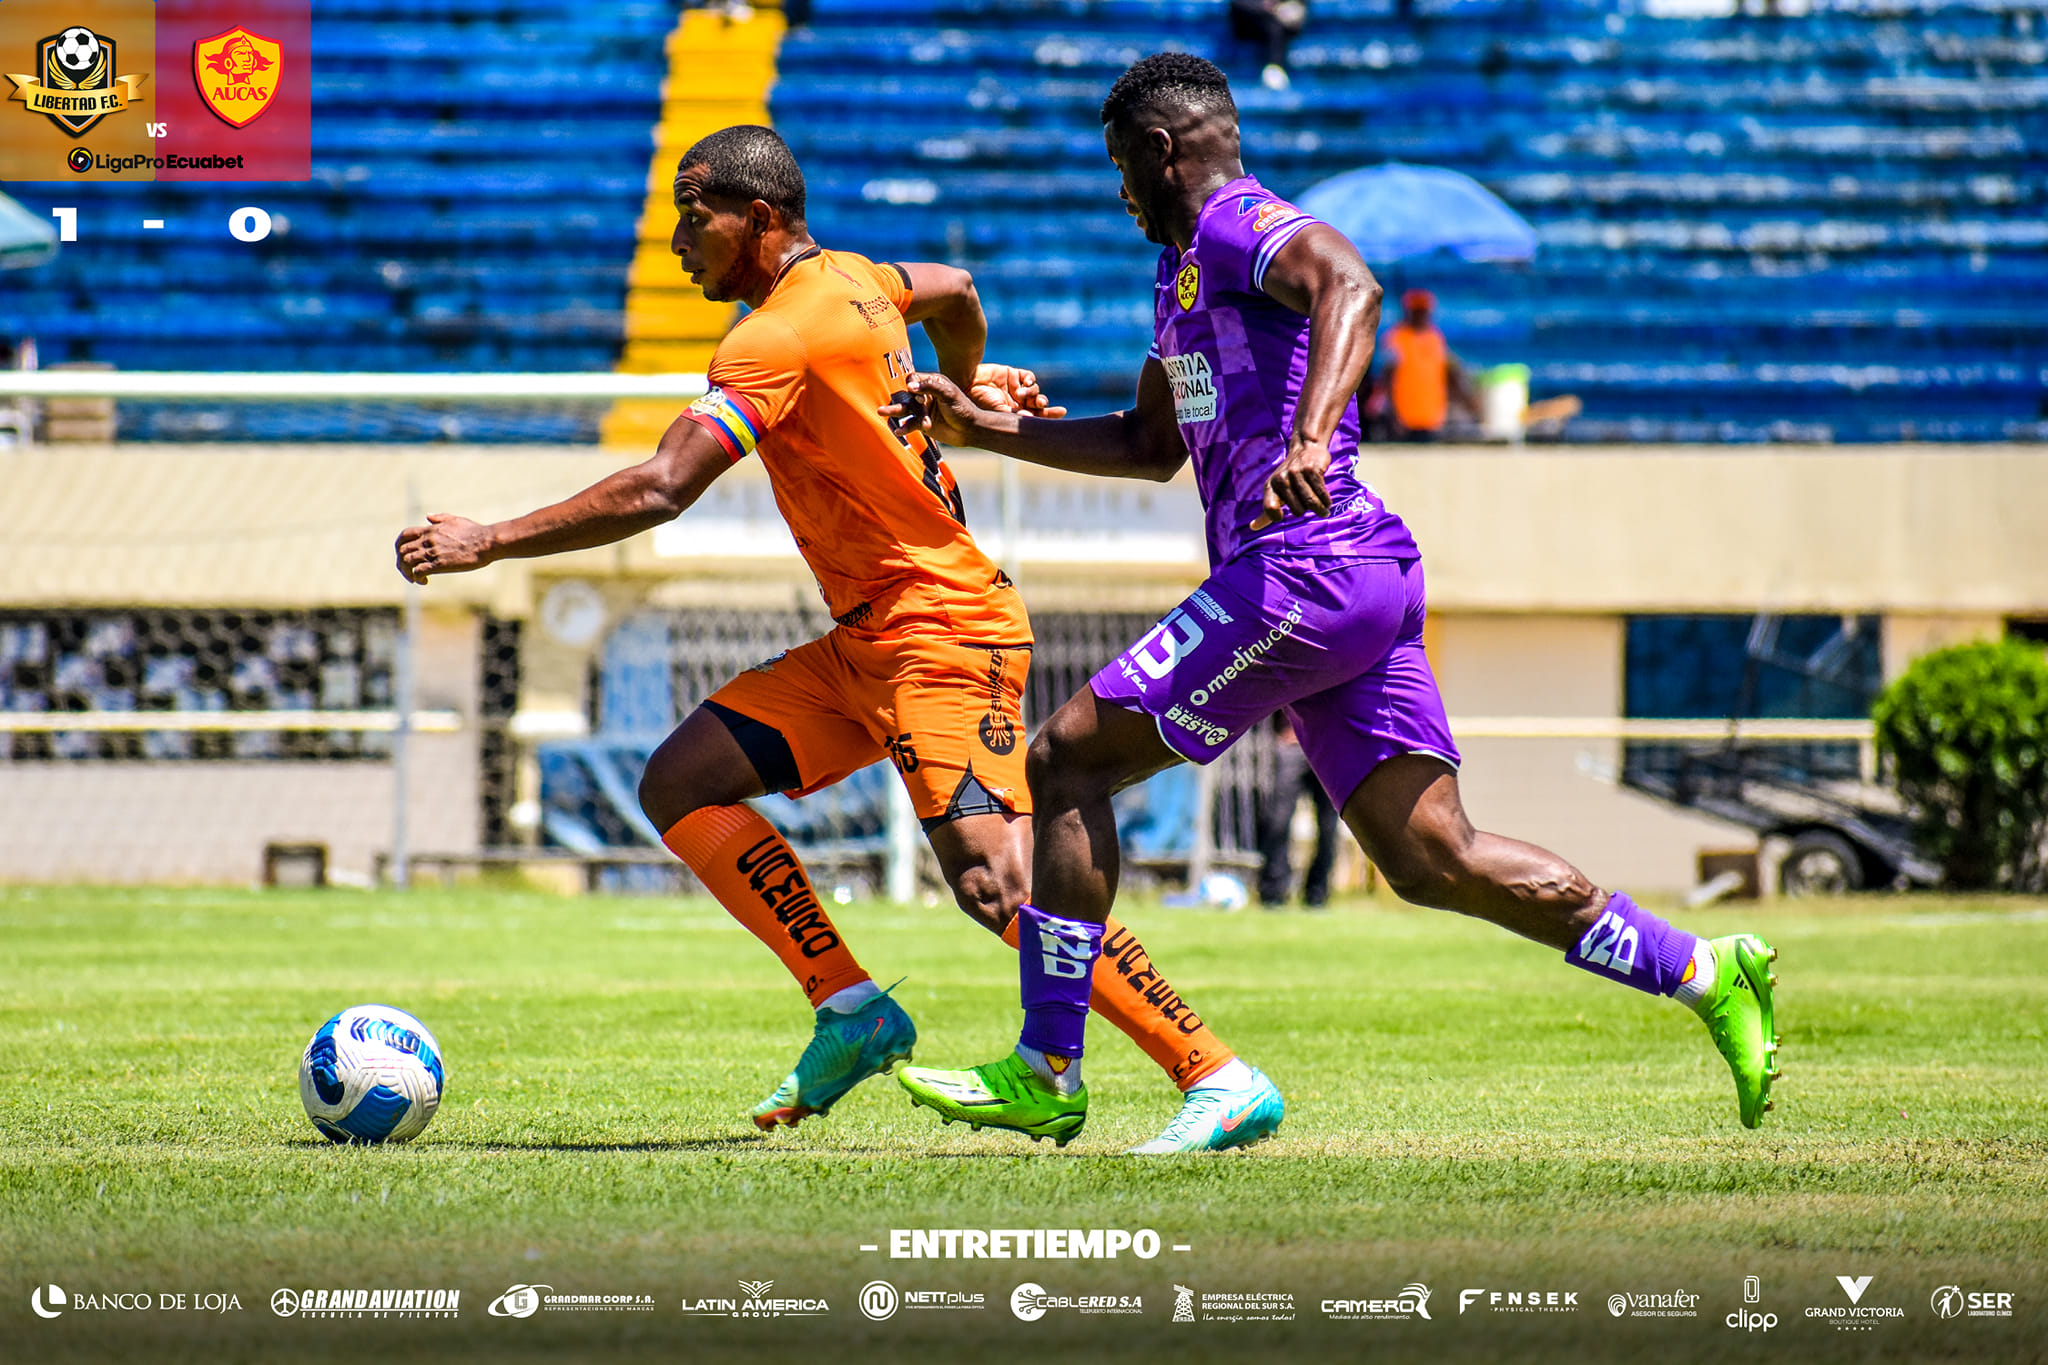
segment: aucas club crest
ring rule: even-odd
[[[79,137],[105,117],[142,98],[140,87],[148,75],[116,75],[117,44],[112,38],[80,25],[41,40],[36,46],[36,73],[28,74],[7,73],[15,88],[9,98],[23,102],[30,112],[44,114],[72,138]]]
[[[240,129],[270,108],[280,86],[283,72],[282,45],[239,25],[224,32],[194,43],[193,68],[196,87],[212,112],[227,123]]]

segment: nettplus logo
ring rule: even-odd
[[[892,1317],[898,1309],[900,1298],[897,1289],[889,1282],[879,1280],[870,1282],[861,1289],[857,1302],[858,1310],[871,1321],[884,1321]]]

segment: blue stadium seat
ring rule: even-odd
[[[1129,393],[1149,338],[1151,253],[1120,213],[1102,151],[1096,106],[1116,72],[1141,53],[1168,45],[1220,60],[1238,88],[1249,167],[1285,194],[1355,166],[1393,159],[1450,166],[1487,182],[1537,226],[1542,250],[1526,268],[1475,266],[1450,258],[1373,263],[1391,293],[1426,285],[1439,294],[1451,343],[1473,363],[1529,362],[1539,395],[1571,389],[1588,401],[1571,434],[1584,439],[1689,440],[2037,439],[2048,426],[2048,311],[2029,304],[2048,292],[2048,59],[2040,0],[1828,0],[1801,18],[1653,19],[1589,0],[1417,0],[1406,17],[1392,0],[1319,0],[1293,54],[1292,89],[1269,93],[1256,80],[1259,55],[1229,39],[1222,2],[1080,4],[1029,0],[824,0],[785,46],[774,117],[808,167],[819,237],[882,256],[939,256],[974,268],[992,324],[991,352],[1026,359],[1067,392],[1116,402]]]

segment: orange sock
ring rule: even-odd
[[[779,833],[750,806],[704,807],[683,818],[663,836],[663,842],[687,865],[733,917],[776,953],[815,1007],[837,991],[870,979],[849,951],[820,903],[795,853]]]
[[[1185,1091],[1235,1058],[1234,1052],[1215,1036],[1151,963],[1147,952],[1131,931],[1112,914],[1105,923],[1101,954],[1094,967],[1090,1007],[1126,1034]],[[1003,941],[1014,949],[1020,933],[1015,918],[1003,933]]]

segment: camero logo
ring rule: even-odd
[[[45,115],[70,137],[79,137],[108,115],[119,112],[141,97],[140,88],[147,75],[117,75],[117,44],[113,38],[78,25],[37,42],[35,73],[7,73],[16,88],[9,98],[24,103],[30,112]]]
[[[240,129],[269,109],[281,85],[284,69],[282,44],[239,26],[194,43],[193,66],[195,86],[211,111],[229,125]]]

